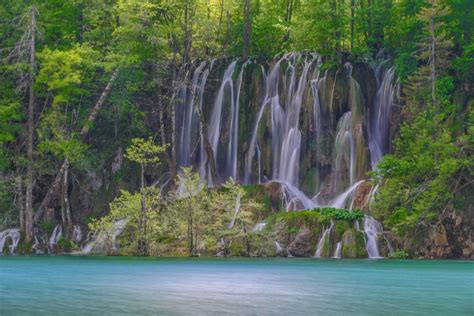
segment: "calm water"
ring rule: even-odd
[[[146,315],[220,315],[224,314],[245,315],[411,315],[474,315],[474,263],[465,261],[316,260],[312,259],[151,259],[96,257],[0,257],[0,315],[108,315],[123,314]]]

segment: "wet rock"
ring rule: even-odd
[[[289,246],[288,249],[291,255],[298,257],[304,257],[311,256],[314,251],[314,237],[309,229],[305,227],[299,232]]]
[[[367,257],[365,249],[365,243],[363,233],[358,231],[354,229],[350,229],[345,232],[342,239],[342,258],[363,258]]]

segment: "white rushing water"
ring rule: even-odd
[[[10,228],[12,229],[7,229],[1,232],[0,233],[0,254],[3,253],[5,245],[7,238],[10,239],[10,243],[8,251],[12,255],[16,250],[18,246],[20,239],[20,233],[19,229],[15,228]]]
[[[62,227],[59,223],[58,225],[56,225],[50,237],[49,242],[49,250],[52,252],[59,239],[61,238],[62,234]]]
[[[73,229],[72,240],[77,243],[79,243],[82,239],[82,231],[80,226],[78,225],[74,225]]]
[[[382,61],[376,66],[374,71],[377,82],[377,92],[375,98],[373,109],[370,113],[369,126],[369,148],[371,155],[371,166],[374,171],[378,162],[389,150],[390,144],[390,127],[392,107],[397,97],[399,83],[395,76],[395,67],[386,68],[386,62]]]
[[[352,208],[357,190],[363,182],[366,166],[370,163],[373,169],[382,156],[389,151],[391,109],[397,97],[398,81],[393,67],[387,66],[388,62],[379,60],[372,67],[376,81],[376,94],[372,103],[368,104],[356,77],[361,74],[350,63],[346,63],[341,71],[326,70],[322,77],[320,68],[323,62],[318,54],[288,53],[267,64],[259,64],[253,60],[242,63],[236,59],[226,64],[224,73],[213,71],[211,87],[216,87],[215,91],[208,89],[204,98],[208,77],[216,60],[194,62],[186,76],[191,79],[179,89],[178,94],[182,100],[176,123],[179,164],[183,166],[196,165],[199,169],[201,183],[211,186],[218,184],[230,177],[241,183],[252,184],[273,181],[280,182],[284,206],[288,212],[319,207]],[[207,123],[207,136],[213,153],[218,179],[213,179],[203,140],[200,136],[203,130],[196,109],[201,110]],[[250,127],[240,122],[241,106],[254,107],[255,111]],[[245,105],[240,97],[241,90],[256,89],[259,99]],[[373,249],[378,244],[368,237],[366,247],[370,257],[378,257]],[[238,196],[228,228],[233,227],[239,210],[240,200]],[[256,72],[251,73],[257,84],[247,85],[247,70]],[[310,170],[300,170],[300,163],[310,161]],[[340,87],[346,87],[345,97],[341,97]],[[379,225],[372,217],[368,226]],[[314,192],[304,192],[312,183]],[[315,194],[315,199],[308,198],[307,193]],[[371,230],[367,228],[366,235],[372,234]],[[247,129],[248,135],[240,136]],[[239,127],[246,126],[242,132]]]
[[[121,234],[127,223],[127,219],[122,219],[116,221],[109,229],[96,231],[93,234],[91,240],[87,245],[82,248],[81,254],[98,253],[105,253],[111,250],[117,250],[116,238]]]
[[[239,192],[236,198],[233,215],[231,221],[228,226],[229,230],[230,229],[234,226],[237,215],[240,209],[241,193]]]
[[[379,251],[378,246],[378,236],[382,228],[380,223],[371,217],[365,214],[364,221],[364,232],[366,236],[366,250],[369,258],[381,258]]]
[[[341,258],[342,242],[338,242],[336,246],[336,248],[334,252],[333,257],[334,258],[338,259]]]
[[[266,225],[266,223],[264,222],[260,222],[262,223],[258,223],[253,227],[252,232],[259,232],[263,231]]]
[[[329,238],[330,233],[334,225],[334,223],[330,223],[332,224],[325,230],[324,231],[319,241],[318,242],[316,251],[314,257],[316,258],[320,258],[323,250],[324,248],[324,244],[327,238]]]

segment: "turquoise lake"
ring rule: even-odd
[[[321,260],[317,259],[174,259],[102,257],[40,257],[5,256],[0,258],[0,315],[238,315],[474,315],[474,261]]]

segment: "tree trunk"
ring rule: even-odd
[[[23,182],[22,175],[21,177],[20,175],[16,177],[15,182],[16,200],[16,204],[18,208],[19,214],[19,218],[20,230],[25,233],[25,196],[23,190],[24,190],[23,186]]]
[[[115,69],[109,81],[94,107],[91,111],[86,122],[81,130],[80,135],[83,138],[85,138],[89,132],[92,125],[96,119],[98,114],[106,99],[111,92],[112,86],[118,75],[120,69]],[[53,182],[42,201],[34,217],[35,222],[40,220],[44,212],[58,192],[59,188],[61,184],[61,181],[68,166],[68,162],[64,161],[59,170]]]
[[[34,169],[33,171],[34,159],[33,154],[34,132],[34,117],[35,99],[34,92],[35,74],[36,62],[35,58],[36,24],[36,9],[32,7],[30,14],[31,14],[31,25],[30,54],[29,52],[30,60],[29,94],[27,128],[27,159],[29,163],[27,165],[26,191],[25,212],[25,234],[26,242],[28,243],[32,240],[33,222],[33,177]]]
[[[436,113],[439,113],[438,102],[437,104],[436,95],[436,78],[435,57],[435,35],[436,37],[435,31],[435,27],[434,18],[432,15],[430,18],[430,64],[431,94],[432,102],[436,109]]]
[[[355,21],[355,0],[351,0],[351,15],[350,30],[351,34],[350,35],[350,48],[351,52],[353,52],[354,46],[354,39]]]
[[[66,166],[64,171],[63,184],[63,197],[65,213],[66,221],[66,236],[68,236],[71,231],[72,225],[72,219],[70,205],[68,195],[68,177],[69,163],[67,158],[65,161]]]
[[[141,205],[141,218],[139,221],[141,227],[139,227],[140,236],[138,241],[139,253],[141,256],[147,255],[147,247],[148,249],[147,240],[147,219],[146,204],[144,195],[145,181],[144,174],[144,170],[145,166],[141,163],[141,175],[140,179],[141,193],[140,201]]]
[[[223,46],[223,50],[224,52],[228,45],[228,44],[230,41],[231,23],[231,18],[230,13],[231,12],[227,11],[227,21],[225,38]]]
[[[250,0],[244,0],[244,18],[243,39],[243,51],[242,55],[244,60],[248,59],[249,55],[250,47],[250,43],[251,21],[251,7]]]
[[[193,232],[193,218],[192,203],[192,199],[193,198],[189,197],[188,206],[188,239],[189,255],[193,257],[194,251]]]

